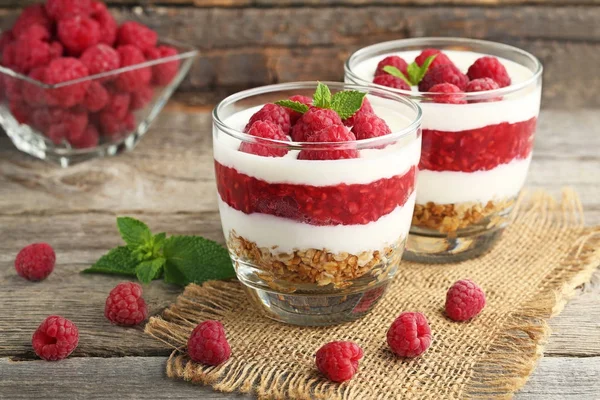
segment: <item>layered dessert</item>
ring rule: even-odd
[[[278,102],[254,106],[233,112],[216,125],[213,143],[219,207],[224,234],[241,280],[258,281],[280,291],[295,290],[301,285],[342,288],[362,283],[372,285],[388,277],[391,270],[398,265],[410,225],[415,201],[415,181],[421,143],[418,128],[390,100],[349,90],[331,94],[325,85],[319,85],[313,99],[299,95]]]

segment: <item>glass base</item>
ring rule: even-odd
[[[403,258],[405,260],[423,263],[450,263],[464,261],[478,257],[488,252],[500,238],[504,229],[488,230],[471,235],[452,238],[447,236],[434,236],[411,232],[408,238]]]

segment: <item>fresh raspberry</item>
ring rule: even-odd
[[[40,82],[40,85],[32,83],[25,81],[22,82],[22,92],[23,100],[32,106],[44,106],[48,104],[45,98],[45,94],[46,92],[44,88],[40,86],[43,81],[45,74],[45,68],[43,67],[34,68],[29,74],[29,77],[34,80]]]
[[[195,327],[190,336],[187,343],[187,352],[191,359],[197,362],[208,365],[216,366],[222,364],[230,358],[231,353],[231,349],[226,337],[225,331],[221,322],[213,320],[208,320],[201,323]]]
[[[138,49],[143,50],[149,49],[155,47],[157,43],[158,37],[157,33],[146,26],[133,21],[128,21],[121,25],[117,33],[117,43],[120,45],[132,45],[137,47]]]
[[[402,79],[388,74],[384,74],[382,75],[374,76],[373,83],[380,85],[397,89],[407,90],[411,89],[409,85]]]
[[[53,315],[46,318],[40,325],[34,333],[32,337],[32,346],[36,354],[41,358],[48,361],[54,361],[61,360],[67,357],[74,351],[78,344],[79,338],[79,332],[77,326],[69,320],[61,316]]]
[[[123,72],[118,75],[115,82],[118,89],[127,92],[134,92],[148,85],[152,77],[152,70],[148,67],[144,67],[142,68],[137,68],[127,72]],[[141,50],[134,46],[130,45],[126,45],[116,48],[121,58],[121,67],[133,66],[145,62],[146,60]]]
[[[439,83],[450,83],[456,86],[461,90],[464,91],[469,80],[467,76],[462,73],[459,69],[452,64],[442,64],[429,69],[419,84],[419,91],[424,92],[428,92],[430,88]]]
[[[51,61],[51,53],[50,44],[41,40],[36,39],[27,35],[23,35],[15,42],[16,46],[14,50],[14,63],[19,72],[27,73],[34,68],[45,66]]]
[[[374,114],[366,113],[358,116],[352,128],[352,130],[357,140],[367,139],[386,135],[391,133],[391,130],[384,120]]]
[[[31,110],[29,106],[20,100],[11,100],[9,103],[9,109],[11,113],[15,119],[19,124],[28,124],[30,121],[30,116]]]
[[[289,96],[289,100],[301,103],[310,107],[312,104],[312,99],[306,96],[300,95],[295,95],[290,97]],[[302,116],[302,114],[298,112],[294,111],[290,109],[286,109],[286,110],[290,116],[290,121],[293,126]]]
[[[38,24],[34,24],[22,29],[21,33],[18,35],[17,40],[40,41],[45,41],[49,40],[51,36],[49,30],[45,26]]]
[[[78,149],[92,148],[97,146],[99,142],[99,134],[96,128],[92,125],[88,125],[82,134],[77,137],[71,138],[69,140],[70,145],[75,148]]]
[[[146,86],[131,94],[131,99],[130,110],[136,110],[141,109],[145,107],[152,101],[154,94],[154,89],[150,86]]]
[[[115,119],[120,120],[124,119],[128,112],[131,100],[131,96],[129,93],[112,91],[108,93],[110,94],[109,101],[101,112],[101,114],[106,114]]]
[[[58,21],[76,16],[88,16],[91,11],[91,0],[47,0],[45,5],[47,14],[53,19]]]
[[[269,103],[264,105],[261,109],[252,115],[244,129],[245,132],[248,132],[251,126],[257,121],[268,121],[280,127],[282,132],[286,135],[289,134],[291,126],[290,117],[287,111],[284,107],[271,103]]]
[[[274,140],[287,141],[288,139],[279,126],[272,122],[267,120],[263,121],[260,120],[253,123],[247,131],[248,134],[256,137]],[[281,157],[287,154],[288,150],[284,148],[274,147],[273,145],[244,142],[240,146],[239,150],[242,152],[253,154],[265,157]]]
[[[12,28],[12,32],[16,38],[17,37],[34,25],[40,25],[45,28],[48,33],[52,28],[52,22],[46,12],[45,7],[41,4],[34,4],[23,9],[23,10],[15,22]]]
[[[100,25],[92,18],[84,16],[75,16],[75,17],[64,19],[58,22],[57,33],[60,40],[69,53],[73,55],[79,55],[92,46],[96,45],[100,40]]]
[[[387,342],[393,352],[398,356],[411,358],[419,356],[427,350],[431,343],[431,331],[426,318],[422,313],[416,312],[404,312],[396,318],[390,327],[387,333]]]
[[[375,76],[386,74],[388,73],[382,69],[386,66],[391,66],[395,67],[400,70],[403,74],[407,75],[407,71],[408,65],[405,60],[398,56],[388,56],[379,62],[375,72]]]
[[[448,83],[442,83],[432,86],[429,90],[429,92],[440,93],[439,95],[432,96],[432,100],[436,103],[459,104],[465,104],[468,102],[465,100],[464,93],[458,87],[452,84]]]
[[[13,33],[12,30],[4,30],[0,35],[0,53],[2,53],[7,45],[13,42],[14,42],[15,38]]]
[[[486,302],[485,294],[481,288],[473,281],[466,279],[464,280],[460,280],[453,284],[447,293],[445,307],[446,315],[451,319],[455,321],[466,321],[478,315],[484,307]]]
[[[57,41],[55,41],[50,43],[50,58],[51,60],[62,57],[64,52],[64,49],[61,43]]]
[[[62,82],[66,82],[88,76],[88,71],[84,64],[74,58],[63,57],[52,60],[46,68],[44,82],[48,84],[57,84]],[[52,105],[61,106],[67,108],[81,103],[85,97],[90,81],[85,81],[77,84],[71,84],[58,88],[47,90],[48,102]]]
[[[310,136],[307,141],[317,143],[325,143],[346,142],[355,141],[356,139],[354,135],[348,128],[343,125],[331,125]],[[321,148],[313,150],[308,149],[300,151],[297,159],[306,160],[332,160],[358,158],[358,151],[354,149],[346,149],[330,150]]]
[[[23,248],[18,254],[15,260],[15,268],[19,276],[31,281],[41,281],[50,275],[54,268],[56,259],[55,253],[52,247],[46,243],[33,243]]]
[[[49,110],[48,120],[49,124],[45,132],[46,134],[54,143],[59,144],[65,139],[70,141],[71,139],[79,137],[84,131],[88,123],[88,116],[87,111],[75,109],[72,110],[56,109]]]
[[[298,142],[308,141],[312,135],[331,125],[342,125],[341,119],[337,113],[330,109],[325,109],[313,107],[306,111],[292,128],[291,135],[293,141]]]
[[[125,136],[126,133],[134,129],[136,123],[134,114],[130,112],[121,120],[117,120],[111,113],[98,113],[98,126],[100,127],[102,135],[108,138],[112,141],[119,139]]]
[[[99,24],[100,30],[100,42],[108,45],[113,46],[116,40],[117,33],[118,27],[117,23],[114,18],[105,5],[99,1],[92,1],[92,6],[91,17]]]
[[[80,61],[87,67],[89,75],[94,75],[114,70],[119,68],[121,63],[120,55],[115,49],[105,44],[98,44],[87,49],[80,58]]]
[[[368,114],[374,114],[374,111],[368,99],[365,97],[362,104],[361,108],[352,116],[342,121],[344,125],[348,126],[350,127],[354,125],[357,118],[358,119],[361,115]]]
[[[481,92],[499,89],[499,85],[491,78],[480,78],[470,81],[467,86],[466,92]],[[503,96],[498,96],[496,97],[478,100],[469,100],[473,103],[488,102],[501,101]]]
[[[142,288],[138,283],[130,282],[122,282],[112,289],[106,300],[104,316],[112,323],[118,325],[129,326],[138,325],[147,318],[148,313],[146,303],[142,296]]]
[[[172,60],[174,61],[163,62],[159,64],[152,66],[152,82],[159,86],[164,86],[170,83],[176,76],[179,70],[180,60]],[[145,51],[145,55],[148,60],[154,60],[167,57],[177,56],[179,52],[175,48],[167,46],[159,46],[159,47],[147,49]]]
[[[436,66],[447,64],[451,64],[454,65],[450,59],[443,53],[439,49],[429,48],[424,50],[415,58],[415,62],[421,67],[427,58],[433,55],[436,55],[435,59],[432,62],[429,67],[430,69]]]
[[[362,348],[353,342],[347,341],[334,341],[324,345],[316,352],[316,365],[319,371],[328,379],[334,382],[342,382],[350,380],[354,376],[358,369],[358,365],[359,361],[364,355]]]
[[[96,81],[92,81],[89,86],[84,99],[83,104],[88,111],[93,112],[97,112],[103,109],[108,103],[110,99],[110,94],[103,85]]]
[[[467,76],[472,80],[483,78],[491,78],[501,87],[505,87],[511,85],[511,79],[504,65],[495,57],[486,56],[478,59],[470,66],[467,72]]]

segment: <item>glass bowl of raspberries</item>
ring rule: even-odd
[[[525,51],[508,45],[478,40],[455,38],[421,38],[386,42],[360,49],[348,59],[345,66],[346,81],[358,84],[369,84],[410,97],[419,103],[423,111],[423,135],[416,203],[406,254],[407,259],[425,262],[453,262],[480,256],[495,244],[509,222],[511,211],[527,177],[540,105],[543,68],[538,59]]]
[[[421,112],[416,102],[383,89],[337,83],[298,82],[266,86],[241,92],[224,99],[213,111],[213,148],[220,215],[225,238],[238,278],[244,285],[254,303],[269,317],[283,322],[301,325],[328,325],[356,319],[366,314],[379,300],[398,268],[411,222],[415,199],[416,174],[421,145]]]
[[[100,156],[114,155],[135,146],[191,67],[196,51],[188,46],[159,39],[156,32],[136,21],[127,21],[119,25],[103,2],[86,0],[48,0],[44,3],[27,6],[18,17],[10,30],[4,31],[0,37],[0,123],[17,148],[33,156],[66,166]]]

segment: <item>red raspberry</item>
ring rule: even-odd
[[[69,140],[70,145],[75,148],[78,149],[92,148],[97,146],[99,142],[99,134],[96,128],[92,125],[88,125],[82,134],[77,137],[71,138]]]
[[[382,75],[374,76],[373,83],[380,85],[397,89],[410,90],[410,86],[402,79],[388,74],[384,74]]]
[[[113,141],[121,138],[128,132],[135,129],[135,116],[131,113],[127,113],[125,117],[121,120],[116,119],[112,114],[108,113],[100,113],[98,116],[98,124],[100,128],[103,135]]]
[[[501,88],[494,80],[490,78],[481,78],[470,81],[467,86],[466,92],[480,92],[494,90]],[[491,98],[471,101],[472,103],[487,102],[502,101],[502,95],[497,97]]]
[[[117,43],[120,45],[132,45],[137,47],[138,49],[143,50],[149,49],[156,46],[158,38],[157,33],[146,26],[133,21],[128,21],[121,25],[122,26],[118,29],[117,38]]]
[[[93,112],[97,112],[103,109],[108,103],[110,99],[110,95],[108,91],[100,83],[96,81],[92,81],[89,86],[84,99],[83,104],[87,110]]]
[[[86,111],[81,110],[48,109],[48,125],[44,132],[55,144],[60,144],[65,139],[70,140],[79,137],[85,129],[88,123],[88,115]]]
[[[431,343],[431,331],[426,318],[422,313],[416,312],[404,312],[394,320],[387,333],[387,342],[393,352],[398,356],[411,358],[419,356],[427,350]]]
[[[18,71],[25,73],[27,73],[33,68],[46,66],[51,61],[51,51],[50,44],[41,40],[37,39],[33,36],[23,35],[15,42],[14,55],[14,59],[9,61],[13,61]]]
[[[343,125],[331,125],[308,137],[308,142],[321,143],[347,142],[356,140],[355,136],[349,129]],[[321,149],[309,150],[309,149],[300,151],[297,159],[306,160],[332,160],[358,158],[358,151],[354,149],[349,149],[332,150]]]
[[[14,78],[8,75],[4,75],[2,81],[3,79],[3,84],[5,92],[7,98],[11,100],[22,100],[22,90],[21,92],[22,84],[21,86],[22,80],[18,78]]]
[[[106,114],[117,120],[123,120],[128,113],[131,100],[131,96],[129,93],[112,91],[110,94],[109,100],[106,106],[101,112],[101,114]]]
[[[30,120],[30,116],[31,110],[28,105],[24,103],[20,100],[11,100],[9,104],[9,109],[11,113],[15,119],[19,124],[28,124]]]
[[[330,109],[325,109],[313,107],[306,111],[292,128],[291,136],[294,142],[299,142],[308,141],[312,135],[331,125],[342,125],[341,119],[337,113]]]
[[[226,337],[225,331],[221,322],[213,320],[208,320],[201,323],[195,327],[190,336],[187,343],[187,352],[191,359],[197,362],[208,365],[216,366],[222,364],[230,358],[231,353],[231,349]]]
[[[87,68],[90,75],[94,75],[114,70],[120,68],[121,61],[119,53],[111,47],[105,44],[98,44],[87,49],[80,58],[80,60]]]
[[[289,134],[291,127],[290,116],[285,108],[275,104],[269,103],[264,105],[261,109],[252,115],[244,129],[244,132],[248,132],[251,126],[257,121],[269,121],[281,128],[281,130],[285,136]]]
[[[22,29],[21,33],[18,35],[17,40],[25,40],[42,41],[46,41],[50,39],[50,31],[45,26],[38,24],[34,24]]]
[[[96,45],[100,40],[100,26],[94,19],[84,16],[77,16],[59,21],[57,31],[58,37],[66,49],[73,55],[79,55],[92,46]]]
[[[66,82],[88,76],[88,71],[84,64],[74,58],[65,57],[52,60],[46,69],[44,82],[48,84],[57,84],[62,82]],[[67,108],[78,104],[82,102],[85,96],[90,83],[88,80],[77,84],[71,84],[55,89],[48,89],[47,93],[48,101],[51,105],[55,105]]]
[[[367,139],[386,135],[391,133],[391,130],[384,120],[374,114],[367,113],[358,116],[352,128],[352,130],[357,140]]]
[[[49,16],[55,20],[59,21],[59,20],[81,15],[82,16],[86,16],[90,14],[91,10],[91,0],[46,0],[46,11]]]
[[[368,99],[365,97],[362,104],[361,108],[352,116],[342,121],[344,125],[349,126],[349,127],[354,125],[356,119],[365,114],[374,114],[374,111]]]
[[[148,67],[144,67],[142,68],[137,68],[131,71],[120,73],[116,78],[115,82],[118,89],[127,92],[134,92],[149,84],[152,77],[152,70]],[[145,62],[146,60],[141,50],[134,46],[130,45],[126,45],[116,48],[121,58],[121,67],[133,66]]]
[[[430,69],[436,66],[446,64],[450,64],[454,65],[450,59],[443,53],[439,49],[429,48],[424,50],[415,58],[415,62],[421,67],[427,58],[433,55],[437,55],[435,58],[429,67]]]
[[[79,338],[79,332],[77,326],[69,320],[60,316],[53,315],[46,318],[40,325],[34,333],[32,337],[32,346],[36,354],[41,358],[48,361],[54,361],[61,360],[67,357],[74,351],[78,344]]]
[[[40,82],[40,85],[24,81],[22,83],[22,92],[23,100],[32,106],[43,106],[48,104],[45,98],[45,89],[40,86],[43,81],[45,74],[45,67],[37,67],[32,70],[29,74],[30,78]]]
[[[131,94],[131,99],[130,110],[136,110],[141,109],[145,107],[152,101],[154,94],[154,90],[151,86],[147,86]]]
[[[253,123],[248,130],[247,133],[253,136],[262,138],[283,141],[288,141],[288,139],[279,126],[272,122],[267,120],[263,121],[260,120]],[[287,154],[288,149],[275,147],[273,145],[244,142],[240,146],[239,150],[243,152],[257,155],[265,157],[281,157]]]
[[[179,70],[180,60],[172,60],[174,61],[163,62],[152,67],[152,82],[159,86],[164,86],[170,83],[176,76]],[[147,49],[144,54],[148,60],[154,60],[167,57],[177,56],[179,52],[175,48],[167,46],[159,46],[159,47]]]
[[[312,104],[312,99],[306,96],[300,95],[296,95],[289,97],[289,101],[290,100],[304,104],[310,107]],[[294,111],[290,109],[286,109],[288,113],[290,116],[290,121],[293,126],[302,116],[302,114],[298,112]]]
[[[129,326],[138,325],[147,318],[148,313],[146,303],[142,296],[142,288],[138,283],[130,282],[122,282],[112,289],[106,300],[104,316],[112,323],[118,325]]]
[[[48,277],[53,270],[55,265],[56,257],[53,249],[48,243],[34,243],[23,248],[18,254],[15,260],[15,268],[19,276],[31,281],[40,281]]]
[[[112,15],[108,10],[105,4],[98,1],[92,1],[92,8],[91,17],[99,24],[100,30],[100,42],[106,44],[110,46],[114,45],[116,39],[118,27],[117,23]]]
[[[429,69],[419,84],[419,91],[423,92],[427,92],[435,85],[441,83],[450,83],[456,86],[461,90],[464,91],[469,80],[467,76],[462,73],[459,69],[452,64],[442,64]]]
[[[465,99],[464,94],[458,87],[452,84],[448,83],[443,83],[432,86],[429,90],[429,92],[440,93],[442,94],[438,95],[432,96],[433,101],[437,103],[458,104],[466,104],[467,102]]]
[[[62,57],[64,52],[64,51],[63,47],[61,43],[57,41],[50,43],[50,58],[51,60]]]
[[[14,41],[15,39],[14,35],[11,30],[5,30],[7,31],[3,31],[0,35],[0,53],[2,53],[3,52],[5,47]]]
[[[25,8],[21,13],[15,22],[12,28],[12,31],[15,37],[19,37],[23,32],[27,30],[32,26],[37,24],[43,26],[48,33],[52,27],[52,22],[46,12],[43,4],[35,4]]]
[[[486,302],[485,294],[479,286],[471,280],[466,279],[464,280],[459,280],[448,290],[446,298],[445,309],[447,316],[454,321],[466,321],[478,315],[484,307]]]
[[[501,87],[505,87],[511,85],[511,79],[504,65],[495,57],[486,56],[478,59],[470,66],[467,72],[468,77],[472,80],[483,78],[491,78]]]
[[[316,352],[316,365],[319,371],[328,379],[334,382],[342,382],[350,380],[358,370],[358,365],[359,361],[364,355],[362,348],[353,342],[345,341],[334,341],[324,345]]]
[[[386,74],[388,73],[382,69],[386,66],[392,66],[398,69],[407,76],[407,71],[408,65],[405,60],[398,56],[388,56],[379,62],[375,72],[375,76]]]

